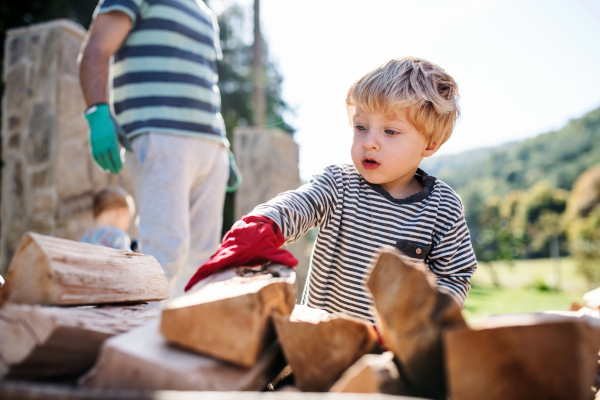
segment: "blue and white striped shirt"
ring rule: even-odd
[[[201,0],[101,0],[96,13],[120,11],[131,17],[132,28],[121,47],[115,55],[112,67],[112,101],[116,118],[130,138],[150,131],[178,135],[200,137],[215,140],[227,145],[223,120],[220,113],[220,95],[216,84],[218,79],[216,61],[222,56],[219,41],[219,30],[215,15]]]
[[[308,183],[296,190],[285,192],[270,201],[255,208],[251,214],[265,216],[276,222],[286,239],[286,244],[296,241],[311,228],[320,227],[312,256],[308,280],[302,300],[303,304],[330,312],[343,312],[373,322],[373,302],[365,284],[378,252],[383,248],[391,249],[395,248],[417,262],[424,262],[437,279],[438,290],[451,296],[462,305],[470,288],[470,279],[477,265],[464,215],[463,206],[457,194],[447,185],[419,169],[416,176],[424,186],[424,190],[406,199],[393,199],[382,187],[366,182],[353,165],[329,166]]]

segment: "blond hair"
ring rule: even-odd
[[[450,138],[456,121],[460,114],[458,103],[458,87],[453,78],[437,65],[416,57],[407,57],[399,59],[394,59],[382,65],[371,71],[357,81],[350,87],[346,99],[346,106],[350,116],[354,107],[359,106],[368,112],[380,112],[387,117],[398,114],[401,110],[406,110],[409,121],[423,136],[431,142],[442,144]]]
[[[135,215],[135,205],[132,197],[120,186],[108,186],[94,196],[92,209],[94,218],[96,218],[106,211],[114,209],[122,209],[120,208],[128,209],[131,215]]]

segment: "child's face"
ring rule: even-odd
[[[392,117],[387,117],[378,112],[370,113],[356,105],[352,117],[354,136],[351,152],[353,163],[359,172],[368,182],[379,185],[393,196],[402,193],[413,183],[414,175],[422,159],[435,153],[439,146],[435,143],[429,143],[408,120],[405,110]]]

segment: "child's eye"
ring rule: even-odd
[[[385,133],[392,136],[399,134],[399,132],[391,129],[387,129],[386,128]]]
[[[355,128],[356,129],[360,131],[362,131],[366,130],[366,127],[362,125],[356,125]]]

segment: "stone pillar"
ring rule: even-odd
[[[0,256],[0,273],[4,273],[24,232],[31,231],[76,240],[93,224],[91,209],[93,194],[109,184],[121,184],[131,193],[127,172],[116,177],[102,172],[92,161],[88,148],[88,127],[83,114],[85,106],[78,79],[77,58],[86,33],[82,27],[67,20],[57,20],[7,31],[4,59],[4,73],[5,91],[2,103],[2,156],[4,163],[2,171]]]
[[[244,128],[236,128],[234,132],[234,149],[237,163],[243,177],[243,181],[235,195],[235,216],[236,220],[248,213],[257,205],[266,202],[282,192],[298,188],[301,184],[298,166],[299,159],[298,146],[289,134],[277,129],[260,127],[248,127]],[[296,270],[298,277],[298,301],[301,296],[309,266],[312,243],[303,238],[286,248],[298,259],[299,264]]]

